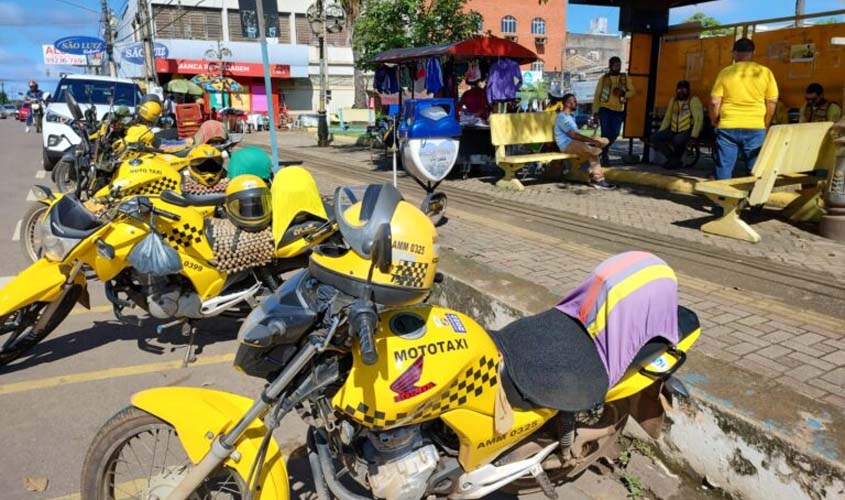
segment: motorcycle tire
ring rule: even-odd
[[[171,475],[184,474],[177,469],[177,464],[190,463],[172,426],[166,422],[140,409],[130,406],[120,411],[100,428],[88,450],[82,468],[80,497],[89,500],[104,500],[122,497],[121,492],[130,496],[136,493],[138,498],[167,498],[171,486],[179,480]],[[246,481],[234,470],[222,467],[206,480],[200,491],[195,492],[190,498],[247,498]],[[125,470],[137,463],[138,468],[134,475],[141,477],[115,478],[121,470]],[[156,475],[151,475],[152,466],[140,462],[150,454],[156,470],[163,471]],[[144,439],[152,440],[155,445],[147,448],[131,444]],[[125,464],[120,461],[124,448],[132,451]],[[215,488],[218,493],[228,493],[232,496],[211,496],[215,491],[209,488]],[[163,448],[163,457],[156,461],[159,445]],[[174,465],[164,463],[169,458],[175,458]],[[151,483],[157,489],[153,492],[148,490]],[[171,477],[166,477],[166,473],[170,473]],[[120,462],[123,467],[116,467]]]
[[[72,163],[65,161],[60,161],[55,165],[52,175],[57,191],[64,194],[71,193],[75,193],[77,186],[77,174]]]
[[[0,319],[0,366],[4,366],[17,359],[30,350],[53,331],[68,315],[77,301],[82,291],[81,286],[77,285],[71,287],[53,302],[37,302],[23,307]]]
[[[42,246],[41,241],[37,239],[35,229],[49,209],[49,206],[42,203],[32,203],[25,213],[21,221],[19,237],[22,251],[24,255],[32,262],[37,261],[42,255]]]

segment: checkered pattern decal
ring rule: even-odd
[[[162,177],[157,179],[153,182],[130,188],[121,192],[121,196],[148,195],[157,195],[166,190],[176,190],[179,186],[178,180],[166,177]]]
[[[194,244],[202,241],[202,236],[201,229],[190,225],[189,223],[185,223],[180,226],[174,226],[169,232],[164,235],[166,240],[173,246],[187,248]]]
[[[391,282],[400,286],[413,287],[420,288],[424,286],[425,278],[428,270],[429,264],[403,260],[400,260],[391,277]]]
[[[358,404],[357,408],[348,405],[342,411],[354,420],[376,430],[383,429],[388,429],[397,425],[406,425],[430,420],[450,410],[458,408],[466,404],[470,397],[480,397],[486,390],[495,388],[498,382],[497,377],[498,373],[496,360],[482,356],[476,365],[468,367],[449,387],[438,395],[431,398],[414,411],[410,413],[404,413],[390,414],[370,408],[362,402]]]

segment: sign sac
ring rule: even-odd
[[[83,36],[73,36],[62,38],[54,42],[54,47],[60,51],[68,54],[85,55],[90,55],[100,53],[105,51],[105,42],[99,38]]]

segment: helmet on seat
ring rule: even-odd
[[[229,161],[227,176],[232,179],[244,174],[254,175],[268,182],[272,179],[272,161],[269,155],[263,150],[254,146],[239,149],[232,154]]]
[[[137,113],[140,118],[147,122],[152,123],[156,122],[162,113],[162,105],[159,97],[154,94],[147,94],[142,98],[141,102],[137,108]]]
[[[193,148],[188,154],[189,165],[188,167],[189,175],[198,182],[206,186],[212,186],[219,182],[224,173],[223,162],[223,157],[220,151],[211,145],[206,144],[202,144]]]
[[[241,229],[250,232],[259,232],[269,227],[272,219],[272,202],[270,190],[265,182],[257,176],[251,175],[240,175],[229,182],[226,189],[226,199],[224,207],[227,215],[231,222]]]
[[[367,291],[368,279],[372,270],[371,289],[376,303],[392,306],[415,304],[425,300],[434,282],[439,252],[436,229],[428,216],[416,207],[403,200],[401,194],[390,184],[368,186],[360,201],[349,199],[347,204],[342,200],[343,192],[349,192],[350,188],[339,188],[335,195],[335,217],[345,245],[327,243],[318,246],[312,254],[309,267],[314,277],[351,296],[362,297]],[[373,265],[374,251],[377,246],[388,253],[381,258],[389,265],[382,269]],[[377,241],[384,237],[389,241]]]

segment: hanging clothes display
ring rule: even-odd
[[[518,63],[511,59],[500,59],[491,65],[487,79],[487,84],[486,89],[488,100],[492,102],[510,101],[515,99],[517,91],[521,88],[523,83],[522,74]]]
[[[374,87],[379,93],[386,94],[394,94],[399,92],[399,87],[398,68],[395,66],[391,67],[386,65],[381,65],[375,70],[374,81]]]
[[[425,79],[426,85],[426,89],[429,93],[436,94],[444,85],[442,74],[442,70],[439,58],[437,57],[431,57],[426,63],[426,75]]]
[[[400,66],[399,73],[399,87],[403,89],[410,89],[413,85],[412,75],[408,66]]]

